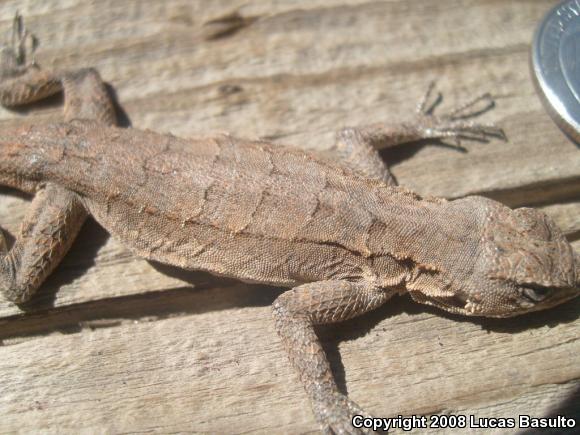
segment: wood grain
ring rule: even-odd
[[[487,195],[513,206],[539,206],[552,216],[572,240],[580,240],[580,151],[553,124],[534,91],[528,68],[529,44],[537,21],[554,5],[551,1],[444,0],[382,1],[331,0],[301,1],[168,1],[139,0],[90,2],[77,0],[0,2],[0,28],[7,31],[17,8],[39,39],[38,61],[43,67],[74,68],[94,65],[115,89],[118,101],[133,126],[189,136],[224,130],[239,136],[264,137],[310,149],[325,149],[339,127],[409,116],[433,78],[445,97],[443,110],[482,92],[492,91],[498,106],[481,119],[504,127],[509,142],[464,143],[467,152],[436,145],[402,147],[384,154],[399,182],[422,193],[453,198],[471,194]],[[72,250],[32,303],[23,309],[0,301],[0,432],[87,433],[155,432],[299,433],[317,430],[300,386],[274,333],[269,306],[281,291],[150,264],[134,257],[90,220]],[[580,419],[579,300],[546,312],[503,321],[459,319],[399,298],[370,315],[320,331],[337,376],[351,397],[376,416],[442,413],[511,417],[523,413],[539,417],[563,413]],[[59,100],[19,112],[0,111],[0,127],[32,119],[41,122],[60,118]],[[26,199],[2,189],[0,199],[0,224],[14,235],[26,207]]]

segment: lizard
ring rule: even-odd
[[[64,71],[43,70],[34,60],[35,40],[17,13],[13,23],[12,40],[0,52],[0,103],[7,108],[34,102],[64,91],[64,121],[43,125],[27,124],[0,131],[0,184],[33,194],[33,200],[11,248],[0,229],[0,294],[17,305],[28,301],[68,250],[89,215],[138,256],[190,270],[200,270],[245,281],[289,288],[274,301],[272,309],[275,328],[308,396],[322,433],[348,434],[368,432],[352,425],[353,415],[369,415],[339,390],[316,332],[316,325],[334,323],[360,316],[386,303],[393,295],[408,293],[414,301],[466,316],[508,317],[552,307],[580,295],[580,258],[553,221],[545,213],[529,208],[512,209],[491,199],[473,196],[452,200],[422,196],[397,185],[378,150],[422,139],[487,139],[503,134],[497,127],[466,119],[482,112],[475,107],[494,103],[489,93],[439,117],[433,113],[441,98],[431,102],[432,85],[410,121],[396,124],[383,122],[339,130],[331,155],[310,153],[260,140],[240,139],[225,133],[190,139],[117,126],[113,102],[98,72],[92,68]]]

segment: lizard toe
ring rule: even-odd
[[[354,416],[359,416],[365,419],[372,417],[361,409],[356,403],[341,394],[337,394],[331,404],[328,404],[316,412],[318,421],[320,422],[322,432],[326,434],[341,435],[350,435],[373,434],[378,433],[373,430],[357,424],[353,424]]]

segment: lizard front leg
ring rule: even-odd
[[[352,170],[368,178],[381,180],[390,185],[396,185],[395,181],[378,151],[390,147],[405,143],[414,142],[425,139],[452,139],[459,145],[461,139],[466,139],[486,141],[491,137],[505,138],[502,130],[491,124],[481,124],[468,120],[485,112],[492,108],[494,103],[490,95],[486,94],[476,98],[446,114],[435,116],[434,111],[442,100],[440,93],[432,102],[433,86],[431,83],[426,94],[418,106],[416,115],[411,121],[399,123],[376,123],[358,127],[344,128],[338,132],[335,144],[328,152],[338,156],[343,164]]]
[[[70,247],[87,216],[87,212],[76,194],[52,183],[43,185],[3,176],[3,184],[35,194],[30,207],[14,244],[9,251],[0,228],[0,292],[6,299],[18,303],[26,302],[60,261]],[[75,118],[91,119],[108,124],[115,124],[115,112],[110,98],[104,84],[95,70],[85,69],[74,72],[57,73],[41,71],[32,58],[35,47],[34,38],[23,26],[21,17],[17,15],[14,20],[11,44],[3,47],[0,52],[0,103],[8,107],[33,102],[63,90],[65,94],[64,111],[65,120],[69,121]]]
[[[363,411],[352,401],[338,390],[324,351],[314,330],[315,325],[339,322],[361,315],[378,307],[390,298],[391,292],[367,284],[343,281],[320,281],[295,287],[279,296],[273,305],[273,314],[277,331],[281,338],[293,366],[298,370],[301,380],[311,401],[315,416],[324,433],[345,434],[364,433],[353,427],[351,422],[354,415],[365,415]]]

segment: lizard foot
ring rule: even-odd
[[[0,79],[12,78],[17,77],[25,73],[31,68],[38,68],[34,59],[34,53],[37,46],[37,38],[24,27],[22,16],[16,12],[13,22],[10,41],[0,47]]]
[[[332,396],[332,401],[325,400],[314,405],[314,409],[316,416],[321,428],[322,433],[326,435],[344,435],[375,434],[376,432],[371,429],[363,428],[357,428],[353,426],[353,417],[357,415],[361,416],[365,418],[371,417],[366,413],[355,403],[339,392]]]
[[[491,137],[507,140],[502,129],[493,124],[477,123],[468,119],[476,117],[492,109],[496,105],[490,93],[485,93],[448,112],[438,116],[434,115],[435,110],[441,103],[443,99],[441,93],[437,92],[435,96],[433,91],[435,86],[434,82],[431,82],[425,95],[417,108],[418,123],[423,138],[444,139],[452,139],[457,147],[461,147],[461,138],[483,142],[488,142]]]

